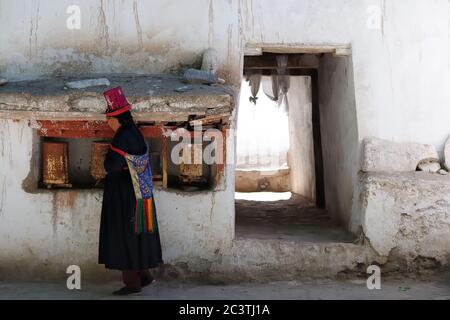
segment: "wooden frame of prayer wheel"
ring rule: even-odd
[[[68,142],[54,142],[44,141],[42,144],[42,168],[43,184],[50,188],[50,187],[54,186],[65,187],[72,187],[69,183],[68,164]]]

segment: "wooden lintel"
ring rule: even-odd
[[[0,119],[29,120],[60,120],[93,121],[106,120],[105,114],[88,112],[69,112],[37,111],[7,110],[0,110]],[[138,121],[163,121],[167,122],[182,121],[188,121],[191,114],[198,115],[204,115],[206,112],[200,111],[198,112],[185,112],[181,113],[161,112],[133,112],[134,119]]]
[[[268,43],[259,46],[263,53],[294,54],[314,54],[329,53],[333,53],[337,50],[342,49],[348,49],[352,46],[348,43],[292,43],[288,44],[284,43],[279,43],[267,44]],[[258,47],[258,45],[248,44],[247,47]]]
[[[278,67],[276,55],[277,54],[267,53],[260,56],[248,56],[244,58],[244,69],[277,69]],[[290,69],[313,68],[319,68],[319,58],[315,55],[292,54],[288,54],[287,68]]]
[[[46,137],[77,138],[112,138],[114,134],[113,130],[109,127],[105,121],[75,121],[71,120],[67,121],[43,120],[39,120],[32,125],[37,125],[38,135]],[[147,125],[143,125],[138,127],[145,137],[154,138],[162,138],[167,130],[175,130],[176,127],[155,126]]]
[[[308,68],[309,69],[303,68],[305,69],[289,69],[288,71],[288,75],[293,76],[311,76],[316,69]],[[272,70],[268,69],[264,69],[260,71],[262,71],[262,75],[265,76],[270,76],[273,74]]]
[[[114,134],[113,132],[105,131],[83,130],[39,130],[38,133],[41,136],[46,137],[69,138],[103,138],[108,139],[112,138]]]

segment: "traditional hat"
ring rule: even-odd
[[[125,96],[121,87],[119,86],[106,91],[103,93],[107,102],[108,106],[105,112],[106,116],[113,117],[111,116],[116,116],[120,114],[130,110],[131,106],[127,100]]]

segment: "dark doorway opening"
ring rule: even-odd
[[[240,120],[243,108],[249,108],[254,103],[255,114],[264,95],[278,99],[278,104],[284,107],[288,117],[289,147],[287,158],[287,166],[282,174],[275,170],[272,177],[265,177],[262,181],[259,173],[245,174],[240,171],[240,163],[236,167],[236,238],[284,239],[305,242],[352,242],[352,237],[340,224],[340,220],[329,214],[326,201],[326,187],[322,137],[323,133],[319,86],[320,59],[324,54],[287,54],[263,53],[263,55],[244,57],[244,81],[238,113],[237,144],[238,156],[241,149],[239,136],[242,127],[250,124]],[[270,133],[285,129],[274,126],[269,120],[264,126]],[[256,143],[258,132],[251,132]],[[288,187],[281,182],[289,180]],[[268,80],[272,81],[272,86],[267,85]],[[245,86],[250,86],[250,90],[245,91]],[[243,183],[247,188],[242,189]]]

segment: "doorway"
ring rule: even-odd
[[[322,135],[324,131],[320,123],[324,116],[320,109],[319,78],[319,68],[323,54],[284,54],[266,53],[260,56],[244,57],[244,79],[242,84],[237,125],[237,153],[235,206],[236,238],[274,239],[305,242],[351,242],[353,237],[342,226],[338,218],[331,214],[326,202],[325,172],[329,172],[324,167]]]

